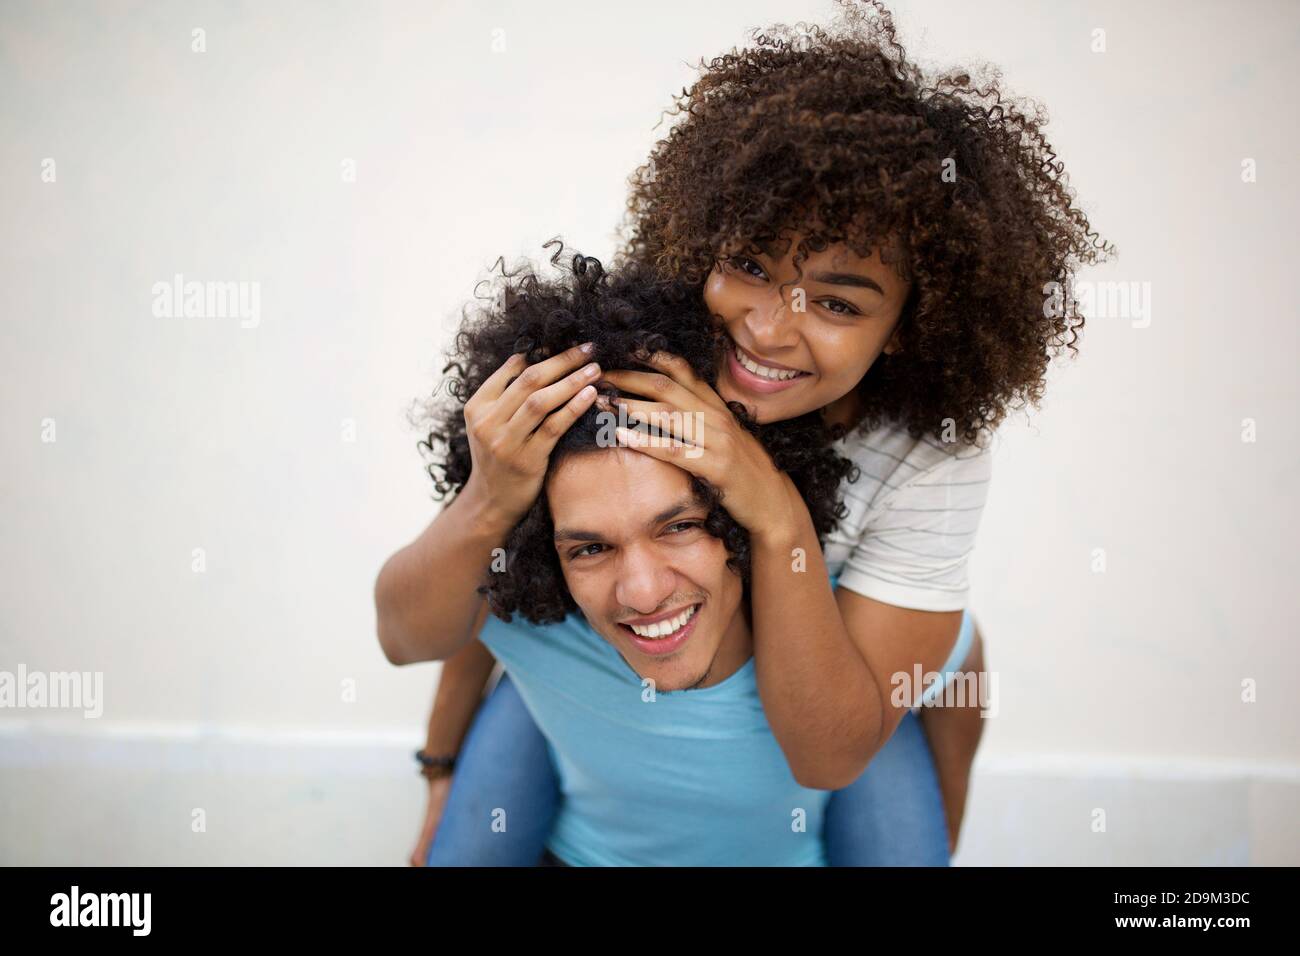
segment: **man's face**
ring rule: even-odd
[[[592,627],[611,644],[641,677],[653,679],[657,690],[670,691],[712,685],[730,675],[748,658],[748,625],[739,610],[743,592],[741,578],[726,566],[727,552],[722,541],[703,530],[708,511],[695,497],[686,471],[630,449],[604,448],[567,457],[548,478],[546,491],[555,529],[555,545],[569,591]]]

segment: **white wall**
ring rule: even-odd
[[[530,254],[557,232],[596,256],[611,253],[629,172],[646,156],[671,93],[691,81],[689,62],[743,41],[749,26],[825,17],[831,5],[807,0],[639,5],[572,2],[436,4],[8,3],[0,11],[0,441],[0,670],[102,671],[104,716],[0,709],[0,862],[400,862],[416,829],[421,786],[405,752],[419,743],[438,667],[390,668],[374,641],[371,587],[377,567],[435,513],[404,409],[430,387],[459,308],[497,254]],[[981,754],[962,862],[1298,862],[1297,629],[1289,613],[1297,522],[1297,315],[1291,288],[1298,211],[1294,83],[1300,16],[1292,3],[1054,3],[897,2],[906,45],[927,64],[986,59],[1003,67],[1007,87],[1048,105],[1051,137],[1095,226],[1120,247],[1118,260],[1086,277],[1152,283],[1150,327],[1115,318],[1089,323],[1079,359],[1056,372],[1043,411],[1004,426],[974,570],[975,604],[1002,693]],[[261,322],[154,317],[152,286],[179,273],[190,279],[260,283]],[[212,808],[208,834],[190,833],[191,808]],[[1240,181],[1244,157],[1257,160],[1258,182]],[[1107,809],[1107,834],[1089,830],[1096,807]],[[1106,53],[1090,52],[1094,28],[1106,29]],[[193,28],[206,30],[206,53],[191,52]],[[1256,420],[1257,441],[1242,442],[1244,418]],[[1257,701],[1240,700],[1246,678],[1257,681]],[[205,550],[206,572],[192,571],[193,549]]]

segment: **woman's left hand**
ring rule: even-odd
[[[602,378],[624,392],[647,397],[643,399],[621,397],[603,406],[617,414],[619,404],[627,410],[616,429],[619,443],[679,467],[707,481],[723,493],[725,509],[752,534],[789,520],[789,477],[778,470],[760,441],[743,427],[716,391],[695,375],[689,364],[679,356],[657,351],[644,360],[657,371],[620,370],[603,372]],[[655,435],[623,426],[627,420],[646,423],[655,430]]]

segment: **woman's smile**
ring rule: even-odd
[[[773,362],[758,356],[740,346],[732,340],[728,352],[726,367],[732,381],[740,390],[754,393],[769,394],[789,389],[812,377],[810,372]]]

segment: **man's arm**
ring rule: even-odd
[[[446,660],[443,665],[427,727],[425,752],[434,755],[454,755],[458,753],[482,699],[483,691],[496,662],[490,651],[479,640],[471,640],[466,646]]]
[[[444,663],[427,728],[425,753],[437,756],[458,754],[482,697],[482,691],[495,663],[493,656],[481,642],[474,640]],[[428,780],[426,810],[416,845],[408,860],[411,866],[424,866],[439,826],[451,785],[451,776],[437,776]]]

